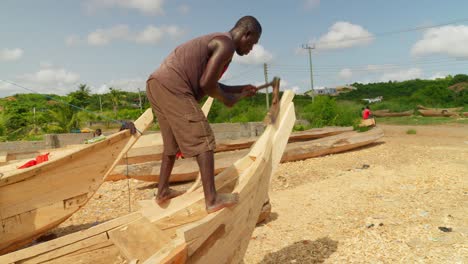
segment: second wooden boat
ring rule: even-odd
[[[418,110],[421,115],[427,117],[455,117],[460,115],[457,113],[448,111],[444,109],[445,110],[426,110],[420,109]]]
[[[383,137],[384,134],[382,128],[376,127],[368,131],[359,133],[355,131],[350,131],[327,137],[306,141],[288,143],[282,157],[281,162],[288,162],[332,154],[346,151],[368,145]],[[158,182],[159,178],[161,162],[158,161],[144,163],[125,166],[119,166],[109,175],[108,180],[115,181],[130,178],[145,181],[154,182]],[[199,172],[198,164],[195,159],[185,159],[181,160],[177,160],[171,173],[170,182],[180,182],[191,181],[195,179]],[[225,152],[215,154],[215,174],[219,173],[230,166],[234,162],[249,153],[247,149]]]
[[[412,115],[414,111],[412,110],[401,112],[392,112],[381,110],[377,110],[372,112],[373,116],[378,117],[395,117],[406,116],[410,116]]]

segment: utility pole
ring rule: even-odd
[[[264,71],[265,83],[268,83],[268,68],[266,63],[264,63]],[[266,107],[268,111],[269,108],[269,97],[268,86],[266,89]]]
[[[139,100],[139,104],[140,110],[142,113],[142,102],[140,90],[141,89],[137,88],[138,92]]]
[[[100,109],[101,114],[102,112],[102,104],[101,97],[99,94],[99,99]]]
[[[313,79],[312,62],[312,58],[311,53],[312,49],[315,49],[315,45],[311,46],[308,44],[303,44],[302,47],[303,49],[307,49],[309,54],[309,59],[310,73],[311,91],[312,103],[314,100],[314,92]]]

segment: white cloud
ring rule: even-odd
[[[145,14],[150,15],[160,15],[164,14],[163,5],[165,0],[88,0],[84,2],[84,6],[86,7],[89,12],[94,12],[100,9],[111,8],[135,9]]]
[[[306,8],[311,9],[318,7],[320,4],[320,0],[305,0],[304,5]]]
[[[241,64],[260,64],[268,62],[272,60],[273,59],[273,55],[262,46],[258,44],[253,46],[253,48],[251,52],[247,55],[242,56],[238,56],[236,53],[234,56],[233,61],[238,63]]]
[[[146,79],[140,78],[135,78],[133,79],[127,79],[113,80],[99,86],[99,87],[96,88],[92,87],[93,91],[99,94],[105,93],[109,92],[109,88],[112,87],[120,90],[136,92],[140,89],[140,91],[145,91],[146,87]]]
[[[439,73],[441,72],[437,72],[428,78],[431,80],[435,80],[440,78],[444,78],[448,75],[447,74]]]
[[[345,79],[349,79],[351,78],[353,74],[351,70],[352,69],[346,68],[345,68],[341,70],[338,75],[340,77],[338,78]]]
[[[185,4],[183,4],[179,6],[178,9],[179,13],[185,15],[189,13],[190,11],[190,7],[187,5]]]
[[[111,40],[118,39],[127,39],[129,35],[129,27],[126,25],[118,25],[108,29],[98,29],[95,31],[89,34],[87,38],[89,44],[92,45],[100,46],[108,44]]]
[[[422,78],[422,70],[419,68],[411,68],[409,69],[396,71],[384,73],[380,78],[380,81],[384,82],[389,81],[402,81],[415,79],[420,78]]]
[[[168,36],[172,38],[177,38],[183,35],[184,31],[178,27],[173,25],[171,26],[166,26],[156,27],[151,25],[146,28],[142,31],[136,34],[135,40],[134,41],[138,43],[151,44],[155,44],[160,42],[166,36]]]
[[[65,69],[56,67],[49,63],[41,63],[41,67],[38,71],[14,77],[11,81],[11,84],[0,82],[0,97],[7,96],[18,93],[44,93],[48,94],[52,93],[60,95],[64,95],[77,89],[80,78],[79,74],[69,71]]]
[[[329,32],[324,35],[320,38],[316,44],[316,48],[323,49],[336,49],[347,48],[355,46],[366,45],[373,41],[373,35],[368,31],[362,27],[362,26],[340,21],[335,23],[331,28],[330,26]]]
[[[413,55],[442,54],[447,55],[452,57],[463,58],[468,58],[468,26],[460,25],[458,26],[450,25],[437,28],[428,29],[424,34],[422,39],[416,42],[413,46],[411,51]]]
[[[52,68],[44,68],[46,69],[41,69],[35,73],[31,74],[27,74],[23,75],[23,79],[31,82],[35,82],[41,84],[72,84],[77,82],[80,78],[79,74],[74,73],[68,71],[64,69]]]
[[[86,36],[88,45],[97,46],[102,46],[110,44],[113,41],[125,41],[142,44],[155,44],[161,41],[169,38],[172,39],[176,39],[184,35],[186,31],[175,25],[163,25],[158,27],[150,25],[141,31],[131,31],[128,25],[119,25],[105,29],[98,29]],[[67,38],[65,42],[69,45],[73,45],[81,42],[79,37],[74,35]]]
[[[16,48],[14,49],[4,49],[0,50],[0,61],[15,61],[21,58],[23,54],[24,53],[22,49]]]

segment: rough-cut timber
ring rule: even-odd
[[[126,164],[117,166],[107,179],[111,181],[115,181],[128,178],[132,178],[144,181],[159,182],[161,160],[155,160],[153,161],[145,162],[134,164]],[[247,153],[247,149],[256,141],[250,138],[248,139],[242,139],[226,141],[217,144],[216,150],[215,174],[217,174],[229,166],[235,161]],[[352,127],[327,127],[323,128],[317,128],[301,131],[291,133],[288,142],[299,142],[331,136],[347,132],[352,131]],[[171,182],[179,182],[190,181],[194,179],[198,172],[198,166],[193,159],[176,160],[170,179]],[[229,151],[229,153],[217,153]],[[238,150],[234,152],[231,150]]]
[[[0,227],[0,254],[14,250],[30,242],[42,234],[64,221],[80,208],[88,201],[115,166],[117,162],[138,138],[140,133],[131,136],[129,130],[125,130],[107,137],[103,141],[51,153],[48,161],[25,169],[16,169],[18,164],[12,164],[1,167],[0,180],[0,216],[2,225]],[[138,130],[142,132],[153,122],[153,112],[149,109],[134,123]]]
[[[294,106],[292,102],[293,92],[285,91],[281,100],[279,114],[274,123],[268,126],[263,134],[257,141],[250,152],[216,177],[216,187],[219,192],[239,192],[240,199],[237,205],[208,215],[205,210],[204,195],[201,186],[193,186],[192,191],[173,199],[163,207],[157,206],[153,200],[142,201],[140,211],[96,226],[86,230],[75,233],[28,248],[0,256],[0,263],[112,263],[124,259],[131,263],[240,263],[244,255],[263,205],[266,200],[271,176],[279,163],[295,120]],[[151,238],[154,234],[158,234],[163,241]]]
[[[305,141],[298,141],[288,144],[282,158],[281,162],[287,162],[326,155],[345,151],[371,144],[383,136],[382,130],[376,127],[366,132],[361,133],[350,131],[318,139]],[[145,181],[158,182],[159,180],[161,161],[156,161],[124,166],[119,166],[109,175],[108,180],[120,180],[130,178]],[[178,182],[190,181],[195,180],[199,172],[198,164],[195,159],[184,159],[177,160],[171,174],[170,182]],[[215,154],[215,175],[221,172],[237,160],[249,153],[247,149],[234,151],[224,152]]]
[[[412,110],[401,112],[389,112],[389,110],[376,110],[372,112],[373,116],[378,117],[395,117],[406,116],[410,116],[412,115],[414,111]]]
[[[422,116],[429,117],[455,117],[460,115],[458,113],[449,111],[444,109],[445,110],[426,110],[420,109],[418,110]]]

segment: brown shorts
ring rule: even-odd
[[[165,155],[174,155],[180,150],[185,157],[192,157],[211,150],[215,150],[215,140],[213,132],[199,105],[193,96],[182,94],[174,94],[167,88],[161,84],[155,79],[151,79],[147,81],[147,96],[156,115],[160,128],[163,140]]]

